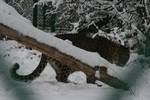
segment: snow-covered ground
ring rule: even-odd
[[[71,76],[69,78],[70,81],[75,81],[79,84],[67,83],[68,84],[57,82],[54,75],[56,75],[54,71],[49,64],[47,66],[44,71],[40,76],[40,77],[30,83],[17,82],[12,79],[9,74],[9,70],[15,62],[20,63],[21,67],[17,72],[21,74],[28,74],[34,70],[38,64],[40,60],[40,52],[33,50],[28,50],[22,45],[14,41],[0,41],[0,68],[1,66],[0,73],[0,100],[77,100],[134,100],[149,100],[150,96],[149,90],[150,88],[150,72],[149,74],[150,68],[150,58],[145,58],[136,54],[131,54],[130,60],[124,68],[119,67],[113,64],[109,64],[106,60],[102,58],[97,54],[84,51],[69,44],[37,29],[32,26],[30,22],[21,16],[11,7],[3,2],[3,0],[0,0],[0,23],[8,26],[22,33],[26,33],[22,35],[30,36],[34,38],[35,37],[38,41],[55,47],[61,51],[76,58],[81,60],[86,63],[92,66],[105,64],[105,66],[109,65],[109,74],[114,76],[128,83],[132,88],[128,91],[118,90],[101,83],[99,83],[103,85],[102,87],[98,87],[92,84],[85,84],[85,76],[82,72],[75,73]],[[86,58],[94,58],[91,60]]]
[[[9,41],[0,41],[0,56],[1,68],[0,73],[1,71],[0,80],[0,100],[25,100],[29,99],[36,100],[86,100],[149,100],[150,94],[149,90],[150,88],[150,75],[149,70],[150,72],[149,65],[149,58],[145,59],[141,57],[140,60],[136,54],[132,54],[130,61],[125,68],[121,68],[114,65],[109,72],[110,74],[119,78],[127,82],[132,86],[130,91],[126,91],[115,89],[106,85],[104,85],[101,87],[97,87],[97,86],[93,84],[89,84],[85,83],[85,76],[79,72],[75,74],[75,73],[71,76],[70,76],[73,82],[75,79],[78,84],[57,82],[55,78],[55,74],[56,75],[54,71],[49,64],[46,67],[44,71],[38,78],[30,83],[25,83],[19,82],[12,80],[9,74],[9,70],[15,62],[20,63],[21,67],[17,72],[20,74],[28,74],[37,66],[39,61],[40,61],[40,54],[38,51],[26,49],[23,45],[17,43],[17,42],[11,40]],[[6,66],[2,66],[3,63]]]

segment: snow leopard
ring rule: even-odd
[[[54,59],[49,57],[44,54],[42,54],[41,59],[39,64],[33,72],[28,75],[20,75],[15,72],[19,69],[20,65],[17,63],[16,62],[10,70],[11,77],[15,80],[25,82],[29,82],[36,79],[36,78],[40,76],[40,75],[46,66],[48,62],[49,63],[50,63],[52,67],[55,71],[56,73],[56,80],[60,82],[68,83],[68,76],[74,72],[76,71],[80,71],[78,70],[73,68],[66,65],[61,64],[60,62]],[[95,81],[95,78],[92,76],[88,77],[87,78],[87,83],[93,83],[94,85]]]
[[[56,37],[64,40],[67,39],[71,41],[73,45],[85,50],[93,52],[97,52],[99,55],[107,60],[111,63],[115,63],[117,65],[121,66],[125,65],[129,58],[129,50],[128,48],[116,43],[115,43],[108,39],[101,36],[98,36],[94,38],[85,37],[85,36],[77,34],[58,34],[60,35],[56,35]],[[49,57],[44,54],[42,54],[40,63],[39,64],[37,67],[31,74],[27,75],[18,75],[16,72],[16,71],[19,67],[19,65],[18,64],[14,64],[14,66],[11,70],[11,75],[14,79],[22,81],[31,81],[33,80],[40,75],[40,74],[44,69],[48,61],[49,61],[53,68],[56,72],[56,79],[61,82],[68,82],[68,80],[67,79],[70,74],[77,70],[69,66],[61,64],[60,62],[55,59]],[[95,83],[95,79],[92,75],[91,77],[87,77],[87,82],[90,83]]]

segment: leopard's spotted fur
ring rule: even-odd
[[[101,37],[99,36],[93,39],[88,37],[83,37],[77,34],[65,34],[61,35],[56,35],[56,37],[63,39],[67,39],[71,41],[72,41],[73,45],[74,45],[80,48],[84,49],[88,51],[95,52],[97,52],[103,57],[107,60],[112,63],[114,63],[118,65],[123,65],[128,61],[129,57],[129,49],[121,45],[115,43],[103,37]],[[57,61],[51,58],[49,58],[46,55],[42,54],[41,61],[38,66],[31,74],[27,75],[18,75],[16,72],[16,71],[19,67],[18,64],[15,64],[15,68],[14,66],[11,70],[11,74],[14,79],[25,81],[32,80],[39,76],[41,72],[42,72],[46,65],[49,59],[49,61],[56,72],[56,79],[59,81],[64,82],[68,82],[67,79],[70,74],[76,70],[66,65],[63,65]],[[87,77],[87,82],[91,83],[95,83],[95,79],[91,76],[92,77]]]
[[[28,75],[20,75],[16,73],[16,70],[18,70],[20,66],[18,65],[20,64],[16,63],[14,65],[10,70],[11,77],[16,80],[21,81],[28,82],[26,81],[31,81],[40,76],[40,75],[44,69],[47,64],[48,58],[46,55],[42,54],[40,62],[38,66],[33,72]]]
[[[56,72],[56,77],[57,81],[63,82],[67,83],[69,81],[67,80],[69,75],[76,71],[80,71],[76,69],[68,66],[66,65],[64,65],[59,62],[58,61],[51,58],[50,60],[49,58],[49,62]],[[92,75],[91,77],[87,76],[87,83],[95,83],[95,79]]]
[[[75,71],[77,71],[75,69],[71,68],[66,65],[63,65],[57,61],[51,58],[50,60],[49,58],[49,62],[53,68],[56,72],[56,77],[57,81],[64,82],[68,82],[67,79],[69,75]]]
[[[16,63],[10,71],[11,75],[12,78],[19,81],[23,81],[26,82],[31,81],[38,77],[42,72],[46,66],[47,62],[49,62],[54,70],[56,71],[56,77],[57,81],[62,82],[68,83],[67,82],[69,81],[67,80],[69,75],[75,71],[77,71],[77,70],[70,67],[66,65],[64,65],[59,62],[58,61],[48,57],[46,55],[42,54],[40,63],[39,64],[37,67],[31,74],[27,75],[20,75],[16,73],[16,70],[19,69],[19,64]],[[88,79],[87,77],[87,82],[90,83],[95,83],[95,80],[91,80],[91,77],[89,77]]]

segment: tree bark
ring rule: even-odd
[[[91,76],[95,77],[95,79],[103,82],[115,88],[122,89],[126,90],[130,88],[127,85],[127,84],[120,80],[107,74],[107,69],[105,68],[101,68],[105,70],[103,71],[102,69],[100,72],[100,78],[96,77],[95,74],[96,72],[94,68],[85,63],[84,63],[77,59],[58,50],[54,47],[50,46],[47,45],[38,41],[32,37],[26,36],[15,30],[9,27],[2,24],[0,24],[0,33],[6,35],[11,38],[27,46],[28,47],[35,49],[47,55],[48,56],[53,58],[54,59],[55,59],[61,63],[65,65],[70,66],[78,70],[80,70],[84,72],[87,76]]]

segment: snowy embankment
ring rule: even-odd
[[[35,50],[28,50],[22,45],[14,41],[0,41],[0,46],[1,50],[0,57],[1,61],[6,62],[7,62],[5,67],[9,68],[5,71],[8,72],[8,79],[14,81],[10,84],[14,83],[18,85],[13,87],[12,87],[5,85],[5,81],[3,78],[4,74],[2,69],[0,70],[1,74],[0,79],[0,100],[19,100],[14,97],[14,93],[17,93],[20,89],[28,89],[31,91],[30,92],[23,94],[24,98],[29,97],[27,96],[31,96],[35,99],[30,99],[33,100],[77,100],[75,99],[82,100],[149,100],[150,94],[149,96],[150,84],[150,72],[149,74],[150,69],[149,69],[147,61],[143,61],[144,58],[140,59],[137,59],[138,55],[134,54],[132,56],[133,58],[129,60],[131,61],[130,62],[126,68],[115,67],[108,73],[110,73],[114,76],[116,76],[123,80],[127,80],[130,79],[134,81],[134,83],[130,82],[130,83],[134,85],[132,87],[132,91],[124,91],[112,88],[104,84],[103,85],[102,87],[97,87],[96,85],[90,84],[86,84],[85,81],[85,76],[81,74],[81,72],[77,75],[73,74],[70,76],[70,80],[74,81],[75,79],[78,84],[57,82],[55,78],[55,73],[51,66],[48,63],[44,71],[37,79],[30,83],[27,83],[17,82],[11,79],[9,74],[9,70],[15,62],[20,63],[21,67],[17,72],[20,74],[27,74],[31,73],[38,64],[39,62],[41,53]],[[137,75],[138,79],[135,75],[136,71],[139,71]],[[126,74],[131,74],[131,75],[126,77]]]
[[[0,1],[0,22],[15,29],[22,33],[27,33],[23,35],[31,36],[36,38],[37,40],[55,47],[61,51],[67,53],[72,56],[81,60],[93,66],[98,64],[108,66],[110,68],[109,73],[114,76],[118,77],[122,80],[128,81],[128,83],[132,85],[132,91],[124,91],[115,89],[105,85],[101,87],[97,87],[96,85],[88,84],[85,83],[85,78],[83,74],[81,77],[75,75],[69,77],[72,79],[78,79],[80,84],[74,84],[70,83],[66,84],[62,83],[56,81],[55,76],[55,71],[51,68],[49,63],[43,73],[34,81],[30,83],[12,82],[12,83],[17,85],[13,87],[6,84],[6,80],[13,80],[10,78],[6,79],[2,78],[6,75],[2,69],[2,67],[11,67],[16,61],[22,66],[17,72],[21,74],[27,74],[31,72],[37,66],[40,59],[40,52],[33,50],[28,50],[22,45],[14,41],[0,41],[0,61],[1,65],[0,76],[0,100],[149,100],[150,96],[150,71],[149,67],[150,63],[149,64],[150,59],[142,57],[142,55],[139,59],[139,56],[135,54],[132,54],[130,60],[125,68],[114,67],[115,65],[109,66],[110,64],[99,56],[98,54],[94,53],[87,52],[78,48],[74,47],[71,45],[65,42],[39,30],[33,27],[29,21],[22,17],[11,7],[6,4],[1,0]],[[20,95],[20,89],[24,90],[29,89],[30,92],[22,92],[22,99],[17,99]],[[32,97],[34,99],[27,99],[28,96]],[[5,66],[2,66],[2,62],[5,63]],[[5,70],[8,72],[8,78],[9,76],[9,70]],[[84,80],[81,82],[81,78]]]
[[[15,9],[11,7],[2,1],[0,1],[0,23],[2,23],[2,24],[10,27],[15,30],[23,34],[20,35],[28,36],[33,38],[41,43],[47,44],[48,45],[57,49],[63,53],[67,54],[85,63],[86,63],[91,66],[99,66],[97,65],[106,66],[110,66],[111,64],[107,61],[101,57],[96,53],[94,53],[88,52],[79,48],[75,47],[68,43],[51,35],[51,34],[46,33],[32,26],[30,22],[17,13]]]

